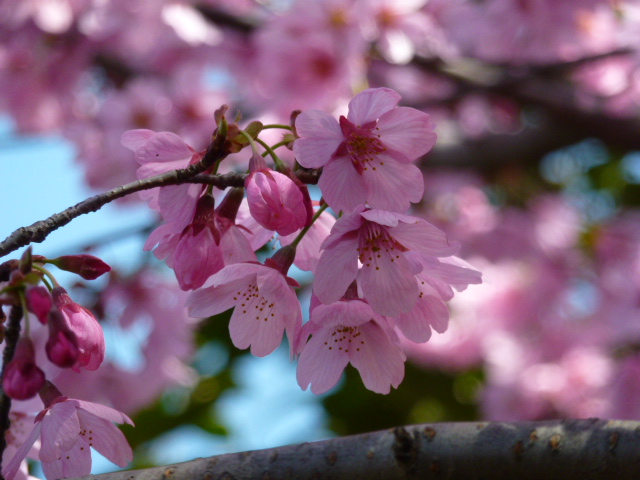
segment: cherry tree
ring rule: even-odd
[[[119,467],[145,466],[144,445],[182,423],[223,433],[205,408],[233,386],[228,369],[208,376],[192,366],[207,344],[233,347],[232,358],[264,357],[284,348],[298,371],[288,380],[320,396],[339,436],[394,427],[378,433],[255,452],[245,457],[232,454],[155,470],[109,474],[109,478],[204,477],[226,473],[237,478],[275,477],[386,478],[437,475],[468,478],[501,469],[504,478],[605,474],[633,479],[640,384],[638,311],[640,259],[638,136],[638,5],[636,1],[574,1],[456,0],[178,1],[0,0],[0,107],[21,135],[55,134],[74,144],[85,181],[97,194],[36,223],[22,226],[0,243],[0,312],[3,352],[0,411],[2,474],[7,479],[30,477],[27,459],[39,461],[48,480],[90,475],[93,448]],[[156,217],[154,225],[126,234],[142,238],[138,266],[122,272],[103,259],[105,241],[49,259],[37,250],[50,233],[106,205],[146,204]],[[137,372],[113,362],[104,331],[147,325]],[[167,412],[158,398],[180,388],[186,401],[178,414]]]

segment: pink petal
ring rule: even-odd
[[[29,452],[36,441],[40,436],[42,426],[42,422],[38,422],[34,426],[29,435],[8,463],[7,463],[2,470],[2,474],[6,480],[12,480],[16,473],[20,468],[21,463],[26,457]]]
[[[85,438],[93,448],[110,461],[121,467],[127,466],[133,460],[133,452],[124,435],[111,421],[104,419],[82,410],[78,410],[78,415],[83,431],[87,431]]]
[[[139,129],[135,130],[131,130],[123,133],[121,137],[121,144],[134,152],[147,143],[150,138],[154,136],[157,132],[152,131],[147,129]]]
[[[163,219],[168,222],[174,222],[186,226],[192,222],[195,213],[197,202],[204,190],[203,185],[191,184],[175,185],[163,187],[159,190],[158,205]]]
[[[249,239],[245,236],[245,232],[241,231],[241,229],[235,226],[232,226],[223,234],[220,243],[225,265],[229,265],[239,263],[257,261],[257,258]]]
[[[453,286],[459,291],[463,291],[471,284],[478,284],[482,283],[482,273],[476,270],[465,261],[457,257],[448,257],[439,260],[441,261],[435,266],[429,268],[428,273],[430,276],[435,277]]]
[[[349,358],[347,353],[339,350],[330,346],[331,334],[335,331],[332,329],[322,329],[314,334],[310,341],[305,345],[298,360],[297,375],[297,382],[304,391],[311,383],[311,391],[315,394],[320,394],[325,392],[332,388],[339,380],[344,369],[349,364]]]
[[[320,246],[323,250],[330,247],[335,243],[341,241],[342,237],[350,232],[356,231],[360,229],[364,222],[361,214],[364,209],[364,205],[360,205],[351,213],[347,213],[341,216],[337,222],[333,226],[330,232],[330,234]]]
[[[340,301],[327,305],[319,305],[312,311],[311,315],[313,322],[325,328],[334,327],[339,325],[350,326],[357,326],[368,322],[373,318],[378,316],[367,302],[356,300],[350,301]]]
[[[409,263],[400,252],[393,250],[389,252],[381,249],[375,254],[369,254],[363,261],[363,266],[358,276],[364,297],[369,303],[374,311],[382,315],[394,317],[401,313],[410,311],[414,306],[418,298],[419,292],[417,281],[411,270]]]
[[[407,157],[410,161],[418,158],[425,154],[432,148],[436,141],[437,136],[434,131],[435,125],[428,114],[409,107],[400,107],[387,112],[381,116],[377,124],[378,132],[381,141],[387,148],[392,149]]]
[[[187,299],[185,306],[187,307],[189,316],[193,318],[206,318],[221,313],[234,307],[238,302],[238,292],[244,292],[248,283],[244,280],[237,280],[220,286],[213,286],[202,288],[191,293]]]
[[[62,453],[72,448],[78,438],[80,431],[80,427],[77,415],[77,405],[73,402],[61,402],[52,406],[41,422],[42,426],[41,433],[41,448],[39,456],[42,461],[53,461],[59,457]]]
[[[95,403],[79,400],[73,400],[77,404],[79,408],[97,417],[120,424],[125,424],[134,425],[133,421],[125,414],[117,410],[107,406]]]
[[[52,461],[42,461],[41,465],[45,476],[49,479],[85,477],[90,474],[92,462],[90,448],[89,444],[86,440],[78,439],[75,445],[58,458]]]
[[[331,158],[344,140],[342,133],[337,120],[325,112],[314,110],[304,112],[297,117],[296,122],[296,129],[300,138],[295,141],[293,147],[294,153],[299,164],[307,168],[319,168],[325,165]]]
[[[354,97],[349,103],[349,108],[348,119],[354,124],[360,126],[380,118],[386,112],[396,107],[401,98],[400,94],[388,88],[373,88],[365,90]]]
[[[402,245],[409,250],[427,255],[436,256],[449,256],[455,253],[459,250],[459,244],[456,242],[449,242],[445,233],[436,227],[421,219],[415,218],[415,223],[408,223],[400,222],[397,226],[390,229],[390,234]]]
[[[342,209],[345,213],[353,211],[357,206],[366,202],[367,192],[362,176],[357,172],[351,160],[347,157],[338,157],[327,163],[319,180],[318,184],[325,200],[334,211],[338,212]]]
[[[367,196],[367,201],[372,208],[404,212],[409,209],[411,203],[417,203],[422,199],[424,188],[424,181],[422,173],[415,165],[401,163],[386,155],[380,155],[369,163],[368,168],[364,170],[362,178],[366,186]]]
[[[362,334],[359,338],[362,343],[355,349],[351,349],[351,362],[358,370],[367,389],[379,393],[386,394],[390,392],[390,386],[396,388],[401,383],[404,376],[404,362],[406,358],[396,339],[391,339],[383,328],[375,322],[371,322],[359,327]]]
[[[235,309],[230,320],[229,327],[230,336],[234,345],[240,349],[245,349],[251,346],[251,353],[256,356],[263,357],[273,352],[281,344],[285,327],[278,311],[271,307],[269,301],[258,295],[249,299],[244,306],[238,305]]]
[[[410,340],[419,343],[423,343],[429,340],[431,336],[431,327],[439,333],[443,333],[447,329],[449,317],[449,312],[445,303],[437,297],[430,295],[425,295],[419,299],[414,308],[410,312],[399,315],[395,320],[395,322],[405,336]]]
[[[136,157],[140,163],[155,162],[171,162],[181,160],[185,162],[183,168],[187,167],[195,152],[192,148],[185,143],[180,137],[173,133],[169,132],[159,132],[149,138],[147,142],[136,150]]]
[[[333,244],[323,252],[319,260],[315,273],[316,278],[314,283],[313,290],[318,299],[326,304],[331,304],[339,300],[344,294],[349,286],[356,277],[358,270],[358,236],[356,231],[343,236],[340,241]]]

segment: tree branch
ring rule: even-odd
[[[39,243],[45,240],[48,235],[81,215],[96,211],[112,201],[140,191],[163,186],[176,185],[187,183],[197,183],[211,185],[223,189],[230,187],[243,187],[247,174],[233,172],[221,175],[214,175],[199,173],[193,168],[200,164],[195,164],[186,169],[172,171],[145,179],[136,181],[116,188],[107,192],[88,198],[77,204],[51,216],[44,220],[38,221],[27,227],[21,227],[16,230],[0,243],[0,258],[16,250],[33,242]],[[320,170],[299,170],[295,173],[304,183],[311,184],[317,183],[320,174]]]
[[[432,479],[533,479],[578,479],[583,480],[613,478],[620,480],[637,478],[640,459],[640,422],[585,419],[532,422],[469,422],[415,425],[370,433],[315,442],[241,453],[228,454],[160,467],[84,477],[93,480],[120,480],[263,479]]]

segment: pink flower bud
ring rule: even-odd
[[[14,358],[7,367],[2,384],[4,392],[11,398],[19,400],[26,400],[36,395],[45,382],[45,376],[43,372],[35,363],[35,354],[33,344],[31,340],[27,338],[22,338],[18,341]]]
[[[306,203],[310,206],[310,202],[306,202],[301,189],[292,179],[285,175],[268,168],[260,155],[254,154],[250,162],[250,174],[245,180],[245,185],[249,207],[252,216],[260,225],[269,230],[275,231],[282,235],[288,235],[302,228],[306,225],[308,218]]]
[[[68,328],[65,319],[60,311],[56,309],[51,309],[49,317],[49,338],[45,347],[48,359],[55,365],[62,368],[69,368],[75,365],[80,355],[77,336]]]
[[[105,346],[104,335],[101,327],[96,319],[90,311],[71,300],[65,289],[61,287],[55,287],[52,292],[54,306],[58,308],[62,314],[69,330],[73,332],[77,338],[77,343],[80,354],[76,363],[72,368],[77,371],[81,368],[92,371],[97,369],[104,359],[105,353]]]
[[[27,309],[35,314],[38,319],[43,325],[47,323],[49,312],[52,306],[52,299],[47,289],[43,286],[35,286],[27,288],[26,293]]]
[[[62,256],[50,261],[59,268],[63,270],[78,274],[83,278],[87,280],[93,280],[110,271],[111,271],[111,267],[103,261],[95,256],[84,254],[74,255]]]

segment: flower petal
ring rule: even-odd
[[[361,126],[365,124],[378,119],[386,112],[396,107],[401,98],[400,94],[389,88],[372,88],[363,91],[356,95],[349,103],[349,107],[348,120],[357,125]]]
[[[340,127],[336,119],[329,114],[318,110],[312,110],[301,113],[297,118],[295,124],[298,135],[301,137],[294,142],[293,149],[294,153],[299,164],[307,168],[319,168],[325,165],[331,158],[344,140]]]
[[[79,410],[78,415],[83,432],[85,432],[84,437],[93,448],[110,461],[121,467],[127,466],[133,460],[133,453],[123,433],[110,421],[92,414],[83,410]]]
[[[409,209],[411,203],[417,203],[422,199],[424,188],[424,181],[422,173],[415,165],[401,163],[387,155],[379,155],[369,163],[368,167],[363,171],[362,179],[366,187],[366,200],[372,208],[402,212]]]
[[[406,358],[397,340],[389,337],[388,333],[377,322],[370,322],[359,327],[361,334],[359,348],[351,350],[351,362],[359,372],[366,388],[375,392],[385,394],[389,393],[392,385],[395,389],[401,383],[404,376],[404,362]]]
[[[356,277],[358,269],[358,232],[352,232],[343,236],[339,242],[335,242],[323,252],[319,260],[315,273],[316,277],[313,288],[315,294],[322,303],[329,304],[338,301],[344,294],[351,283]]]
[[[355,209],[358,205],[365,203],[367,196],[367,191],[362,176],[358,173],[350,159],[346,157],[338,157],[327,163],[319,180],[318,184],[323,194],[324,199],[334,211],[338,212],[341,210],[345,212],[350,212]]]
[[[409,263],[400,252],[393,250],[388,251],[380,249],[363,260],[363,266],[358,276],[364,297],[369,303],[374,311],[382,315],[394,317],[413,308],[419,296],[417,281],[411,270]]]
[[[349,364],[349,357],[345,352],[332,347],[329,343],[334,329],[325,329],[323,328],[313,334],[312,338],[304,347],[298,360],[297,375],[297,380],[299,385],[305,391],[311,383],[311,391],[315,394],[320,394],[325,392],[334,387],[339,380],[344,369]]]
[[[409,107],[400,107],[389,111],[382,115],[377,123],[378,133],[380,136],[380,140],[387,148],[395,150],[408,158],[408,160],[413,160],[418,158],[430,151],[436,141],[437,136],[434,131],[435,125],[428,114]]]

